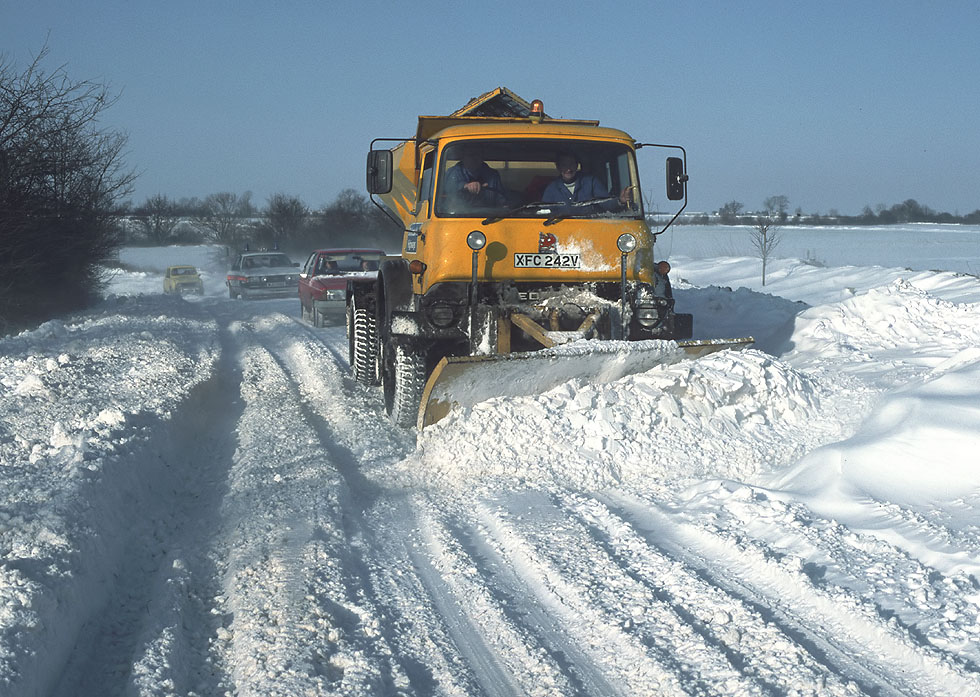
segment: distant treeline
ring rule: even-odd
[[[887,207],[881,203],[874,209],[867,205],[859,215],[844,215],[832,208],[828,214],[814,213],[806,214],[798,207],[794,213],[788,212],[788,199],[784,196],[775,196],[766,199],[760,211],[747,211],[742,203],[733,199],[712,213],[695,213],[684,216],[678,222],[684,224],[753,224],[760,219],[765,219],[779,225],[885,225],[909,223],[939,223],[980,225],[980,208],[963,216],[944,212],[938,212],[912,199]]]
[[[276,193],[260,208],[253,204],[250,191],[240,194],[225,192],[198,198],[173,200],[164,195],[151,196],[139,205],[125,204],[117,213],[123,245],[221,244],[234,249],[250,248],[276,248],[302,256],[314,248],[354,246],[364,246],[397,249],[401,247],[401,230],[379,209],[362,194],[352,189],[344,189],[333,202],[318,209],[310,209],[299,197]]]

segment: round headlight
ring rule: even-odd
[[[474,230],[467,235],[466,242],[470,249],[476,251],[482,249],[486,244],[486,237],[484,233],[478,230]]]
[[[637,241],[634,235],[630,233],[623,233],[617,240],[617,246],[620,251],[625,254],[634,250],[637,245]]]
[[[429,320],[437,327],[444,328],[452,324],[455,318],[452,306],[440,303],[432,306],[428,309]]]

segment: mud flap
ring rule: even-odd
[[[419,431],[443,419],[455,408],[466,408],[495,397],[517,397],[539,394],[576,378],[588,379],[592,383],[606,383],[665,364],[730,348],[745,348],[753,343],[753,337],[734,339],[669,341],[653,340],[632,342],[618,341],[581,341],[558,347],[528,352],[479,356],[447,357],[440,360],[426,382],[420,404],[417,425]]]

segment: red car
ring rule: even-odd
[[[348,281],[374,283],[380,263],[387,255],[381,249],[367,249],[345,248],[341,249],[323,249],[312,252],[303,266],[299,278],[299,292],[302,316],[317,327],[325,326],[325,316],[342,314],[345,310]]]

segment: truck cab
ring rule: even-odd
[[[632,141],[625,133],[594,127],[564,125],[560,128],[518,129],[508,125],[488,124],[475,133],[472,127],[458,125],[435,134],[435,144],[420,148],[422,164],[403,242],[402,257],[424,263],[426,272],[413,276],[413,291],[424,296],[440,284],[473,281],[470,247],[457,244],[475,230],[486,238],[486,249],[477,272],[477,281],[513,283],[522,288],[539,285],[620,281],[619,255],[615,242],[624,233],[632,234],[638,244],[630,262],[630,277],[650,283],[653,272],[651,232],[644,219],[640,186]],[[476,195],[459,183],[472,175],[462,161],[474,153],[483,173],[490,172],[491,183],[476,181],[482,187]],[[576,163],[575,177],[570,186],[561,179],[555,162],[563,157]]]

